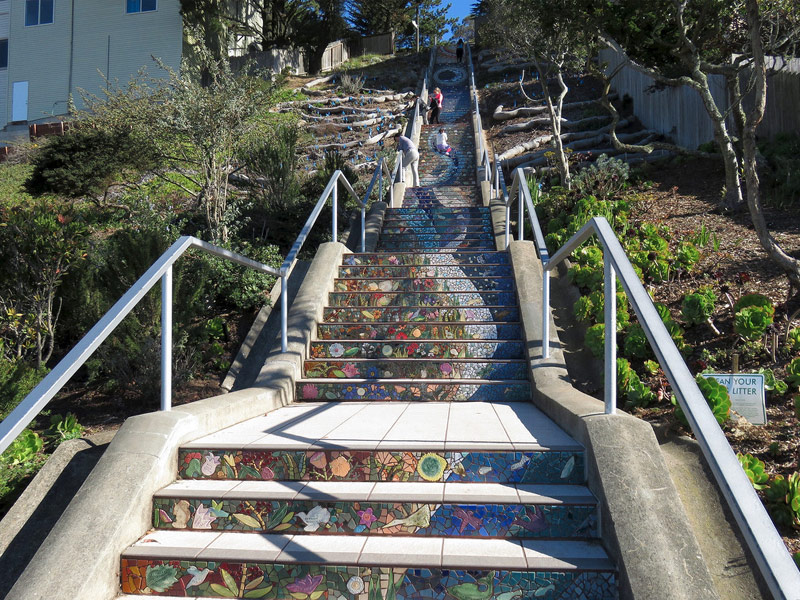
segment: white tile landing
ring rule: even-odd
[[[579,451],[583,448],[531,403],[467,403],[331,402],[286,406],[265,415],[197,439],[183,446],[188,449],[215,448],[242,448],[248,450],[284,449],[291,450],[326,449],[373,450],[442,450],[533,451],[538,450]]]

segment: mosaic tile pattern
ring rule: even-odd
[[[508,254],[504,252],[464,252],[452,254],[430,253],[416,252],[418,253],[404,252],[406,253],[354,254],[348,254],[343,257],[343,265],[440,265],[447,264],[470,265],[497,264],[509,264]]]
[[[422,360],[416,359],[404,360],[391,357],[385,359],[354,359],[343,361],[305,360],[303,368],[303,376],[311,378],[362,379],[390,379],[394,378],[411,379],[469,379],[502,380],[527,380],[527,362],[522,360],[517,361],[484,359],[477,360],[469,359],[454,359],[436,360],[429,358]]]
[[[409,265],[378,265],[344,266],[339,268],[339,278],[361,278],[401,277],[420,278],[457,277],[495,277],[500,276],[509,277],[513,274],[510,265],[506,264],[501,265],[467,265],[463,266],[447,265],[431,265],[427,266]]]
[[[434,224],[434,221],[430,221],[429,224],[414,222],[408,222],[402,225],[384,225],[382,231],[382,235],[412,234],[445,234],[449,233],[454,234],[459,233],[479,237],[483,234],[492,232],[491,226],[487,225],[470,225],[455,221],[445,224]]]
[[[381,248],[387,252],[396,251],[408,251],[412,250],[427,251],[435,250],[439,252],[457,252],[463,250],[478,250],[482,249],[488,251],[496,250],[494,242],[478,240],[465,240],[467,241],[455,240],[448,241],[442,240],[430,241],[412,242],[406,241],[388,242]]]
[[[489,381],[478,383],[460,383],[440,382],[430,383],[422,381],[406,382],[395,382],[391,380],[383,380],[379,382],[341,382],[318,380],[306,380],[296,383],[296,396],[297,400],[316,401],[332,400],[343,401],[351,400],[393,402],[491,402],[512,401],[525,402],[531,400],[531,389],[529,382]]]
[[[324,323],[317,324],[317,337],[324,340],[348,339],[353,340],[365,339],[370,340],[462,340],[520,340],[520,323],[474,324],[419,322],[415,323],[376,324]]]
[[[402,306],[389,306],[385,307],[352,308],[334,307],[325,308],[323,312],[323,322],[388,322],[392,323],[401,322],[437,321],[452,322],[516,322],[520,320],[519,310],[515,307],[498,306],[488,307],[481,307],[449,308]]]
[[[515,290],[513,278],[506,277],[462,278],[451,277],[447,278],[427,278],[383,278],[369,279],[365,278],[359,279],[335,279],[334,286],[334,291],[378,291],[382,292],[405,291],[471,291],[494,290]]]
[[[583,483],[584,459],[581,451],[530,451],[520,452],[498,451],[461,452],[310,450],[179,449],[178,474],[181,479],[208,479],[280,481],[424,481],[514,483],[569,483]]]
[[[355,358],[378,358],[382,357],[405,358],[434,358],[438,357],[469,358],[520,359],[524,358],[524,344],[520,341],[492,342],[452,342],[438,341],[428,342],[396,341],[364,342],[341,340],[336,342],[316,341],[311,343],[309,354],[310,358],[338,358],[343,356]]]
[[[444,569],[257,563],[186,560],[130,559],[122,558],[121,564],[122,592],[128,594],[166,595],[182,597],[243,597],[275,600],[292,598],[296,600],[341,599],[378,600],[508,600],[540,598],[559,600],[615,600],[617,583],[614,573],[598,571],[515,571],[501,570],[487,571]]]
[[[357,307],[376,306],[433,306],[450,307],[473,306],[504,306],[516,304],[516,292],[510,291],[505,292],[487,291],[480,292],[391,292],[387,293],[365,292],[333,292],[329,294],[329,307],[340,306]]]
[[[596,507],[590,504],[578,505],[552,504],[423,504],[407,502],[322,502],[314,500],[258,500],[230,498],[161,498],[153,500],[153,527],[157,529],[183,529],[229,531],[251,531],[289,534],[404,535],[509,538],[588,538],[596,535]]]

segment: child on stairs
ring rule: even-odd
[[[450,158],[453,151],[452,147],[448,144],[447,135],[444,128],[440,128],[436,138],[436,149],[440,152],[444,154]],[[458,159],[453,152],[453,159],[455,164],[458,165]]]

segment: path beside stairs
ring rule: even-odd
[[[489,211],[479,202],[466,71],[447,51],[439,51],[433,82],[446,96],[441,120],[458,160],[435,152],[437,125],[423,126],[420,139],[421,187],[407,189],[401,208],[387,210],[377,249],[371,253],[345,255],[296,387],[296,403],[185,445],[178,454],[178,480],[155,495],[152,506],[153,529],[121,555],[120,583],[123,594],[221,598],[409,600],[617,599],[616,569],[601,546],[597,501],[586,487],[584,449],[530,403],[531,388],[514,281],[507,253],[495,251]]]

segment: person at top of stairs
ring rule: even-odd
[[[429,124],[440,124],[439,115],[443,105],[443,95],[439,87],[436,87],[430,97],[430,111]]]
[[[419,167],[419,153],[417,148],[413,141],[407,137],[402,135],[398,137],[397,145],[398,149],[403,152],[403,168],[411,167],[413,178],[413,187],[419,187],[420,185],[418,165]]]

